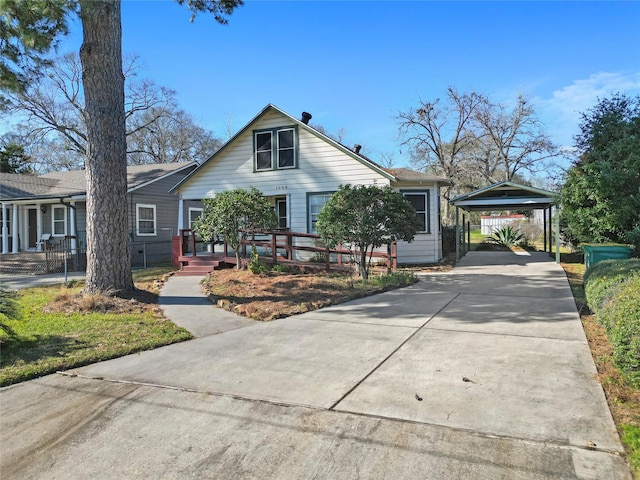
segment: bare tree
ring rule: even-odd
[[[558,155],[557,150],[545,133],[532,107],[522,95],[518,96],[514,107],[510,109],[503,104],[493,103],[486,97],[475,92],[460,94],[453,88],[448,88],[446,101],[441,102],[439,98],[431,102],[420,101],[420,106],[398,114],[400,135],[403,140],[402,144],[410,147],[412,160],[421,170],[446,176],[452,180],[453,185],[443,190],[445,218],[450,218],[449,200],[455,194],[467,192],[485,185],[505,180],[521,179],[523,174],[536,172],[543,161]]]
[[[150,163],[167,163],[194,160],[201,164],[220,148],[221,142],[208,131],[196,125],[191,116],[182,110],[175,110],[171,112],[157,112],[153,108],[145,111],[130,123],[131,130],[127,137],[128,153],[128,163],[134,165]],[[138,124],[146,125],[143,128],[134,128]]]
[[[462,169],[463,161],[468,150],[473,147],[474,137],[468,133],[470,123],[477,109],[487,101],[483,96],[474,92],[467,94],[459,94],[456,89],[449,87],[445,101],[438,99],[429,102],[421,100],[419,106],[398,114],[397,119],[399,126],[400,134],[404,139],[402,143],[410,148],[412,158],[415,164],[425,171],[435,174],[445,176],[453,180],[454,184],[443,189],[445,216],[449,216],[449,200]]]
[[[543,131],[542,123],[537,119],[533,108],[521,94],[517,97],[515,106],[510,110],[505,105],[486,103],[476,110],[474,120],[477,124],[476,130],[479,134],[477,147],[474,151],[473,156],[479,170],[488,182],[493,183],[504,180],[511,181],[517,173],[535,173],[542,165],[542,161],[555,157],[559,154],[557,148]]]
[[[329,132],[323,125],[317,124],[313,124],[309,126],[311,126],[316,130],[330,138],[335,141],[341,144],[345,141],[346,133],[346,129],[341,127],[335,132]]]
[[[384,168],[394,168],[395,164],[395,157],[393,153],[391,152],[381,152],[376,158],[377,162],[380,165]]]
[[[64,165],[68,168],[83,168],[87,144],[85,103],[82,81],[82,68],[78,54],[70,53],[59,58],[45,69],[45,74],[27,86],[25,90],[7,93],[9,108],[15,113],[22,114],[24,119],[17,128],[31,149],[38,150],[40,162],[47,163],[38,170],[55,170]],[[125,56],[123,70],[125,81],[125,111],[128,164],[165,163],[188,160],[202,161],[218,149],[221,143],[209,132],[198,126],[186,112],[178,109],[174,91],[163,87],[159,87],[149,80],[139,80],[140,63],[138,56]]]

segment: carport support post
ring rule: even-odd
[[[465,255],[466,253],[466,243],[465,245],[466,231],[465,229],[466,225],[466,215],[464,212],[462,215],[461,230],[461,234],[462,254]]]
[[[459,209],[456,205],[456,210],[455,214],[456,220],[455,234],[456,252],[456,263],[459,261],[460,257],[460,236],[459,215]]]
[[[560,212],[557,207],[556,210],[556,226],[555,224],[556,230],[556,263],[560,263]]]
[[[544,244],[543,251],[547,253],[547,224],[546,209],[547,208],[543,209],[543,234]]]
[[[549,241],[549,253],[551,254],[553,251],[553,245],[552,241],[553,229],[552,224],[553,226],[552,219],[552,209],[553,208],[549,207],[548,216],[548,221],[549,229],[548,233]]]

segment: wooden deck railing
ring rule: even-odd
[[[330,268],[332,255],[336,258],[336,264],[340,266],[344,265],[344,256],[351,257],[353,252],[344,248],[340,244],[335,248],[296,244],[295,239],[303,239],[320,240],[320,235],[298,232],[291,232],[287,230],[276,230],[265,232],[251,232],[251,238],[243,242],[241,246],[241,257],[247,257],[247,247],[253,246],[271,249],[271,261],[275,266],[280,260],[294,261],[294,252],[298,251],[321,254],[325,258],[326,268]],[[197,257],[197,245],[198,241],[191,229],[180,230],[181,255],[190,254]],[[385,259],[386,267],[395,271],[397,267],[397,244],[394,242],[387,245],[385,251],[376,250],[371,253],[371,257]],[[229,255],[229,248],[227,242],[222,240],[224,258],[231,257],[235,254]],[[201,255],[210,254],[201,251]]]

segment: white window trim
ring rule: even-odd
[[[255,172],[259,172],[279,170],[296,169],[298,168],[298,132],[296,128],[288,126],[289,127],[280,127],[271,129],[254,131],[253,162]],[[280,159],[279,132],[293,131],[293,147],[291,148],[293,152],[293,165],[280,167]],[[257,136],[264,134],[271,134],[271,149],[270,166],[267,168],[258,168]],[[262,152],[266,152],[268,150],[262,150]]]
[[[314,227],[311,209],[311,198],[313,197],[326,196],[330,197],[334,192],[316,192],[314,193],[308,193],[307,198],[307,212],[308,232],[313,234],[318,233]],[[325,203],[326,205],[326,200]]]
[[[276,130],[274,133],[276,138],[276,168],[280,170],[289,169],[295,169],[297,166],[297,162],[296,153],[297,149],[296,140],[296,132],[294,128],[284,128]],[[285,150],[292,150],[293,156],[293,165],[281,167],[280,164],[280,153],[282,149],[280,147],[280,139],[279,132],[284,132],[289,131],[293,132],[292,138],[293,138],[293,146]]]
[[[199,212],[202,216],[204,212],[204,208],[193,207],[189,207],[188,210],[188,223],[189,229],[193,229],[193,225],[194,219],[192,219],[192,213],[195,212]]]
[[[270,171],[274,169],[274,164],[273,145],[274,141],[273,136],[273,131],[258,131],[254,133],[254,162],[256,171]],[[271,144],[270,142],[271,147],[270,152],[270,166],[267,168],[258,168],[258,154],[257,141],[258,135],[262,135],[264,134],[270,134],[271,138]],[[267,150],[263,150],[259,152],[267,152]]]
[[[67,235],[67,207],[62,205],[53,205],[51,212],[51,229],[53,237],[63,237]],[[56,233],[56,229],[55,210],[63,210],[64,218],[63,216],[64,228],[64,233],[60,234],[61,233]]]
[[[277,197],[275,200],[275,206],[274,204],[277,220],[278,218],[278,227],[281,228],[289,228],[289,202],[287,197]],[[285,208],[285,216],[280,218],[279,206],[279,204],[284,202]],[[280,221],[283,217],[285,221],[285,227],[280,227]]]
[[[415,191],[407,190],[402,190],[401,192],[405,197],[408,195],[424,195],[425,199],[425,209],[422,213],[424,214],[425,224],[425,230],[416,232],[422,234],[431,234],[431,219],[430,204],[431,200],[430,195],[430,190],[419,190]],[[415,211],[419,214],[420,212]]]
[[[146,204],[136,204],[136,236],[157,236],[157,224],[156,209],[156,205]],[[140,210],[142,208],[147,208],[153,210],[153,233],[140,233]],[[146,219],[142,219],[142,221],[150,221]]]

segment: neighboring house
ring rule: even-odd
[[[448,179],[429,175],[403,168],[393,169],[383,168],[362,154],[358,144],[352,150],[308,125],[311,115],[305,112],[300,120],[269,104],[217,152],[172,189],[180,198],[179,228],[189,228],[189,202],[213,197],[219,192],[235,188],[256,187],[273,204],[279,219],[279,226],[293,232],[315,233],[315,225],[319,212],[332,193],[344,184],[389,186],[403,194],[414,206],[423,228],[411,243],[399,242],[398,247],[398,263],[428,263],[440,260],[442,255],[440,216],[440,186],[450,183]]]
[[[86,175],[84,170],[54,172],[39,176],[0,173],[0,199],[2,206],[0,213],[2,232],[2,254],[17,253],[23,251],[36,251],[59,244],[63,239],[67,239],[73,253],[86,251]],[[145,260],[156,261],[169,261],[171,257],[171,237],[176,234],[175,228],[178,215],[178,200],[175,195],[169,193],[169,189],[184,178],[197,167],[196,162],[184,162],[133,166],[127,167],[128,187],[126,202],[133,264],[142,264]],[[191,202],[187,207],[193,216],[202,211],[200,202]]]

